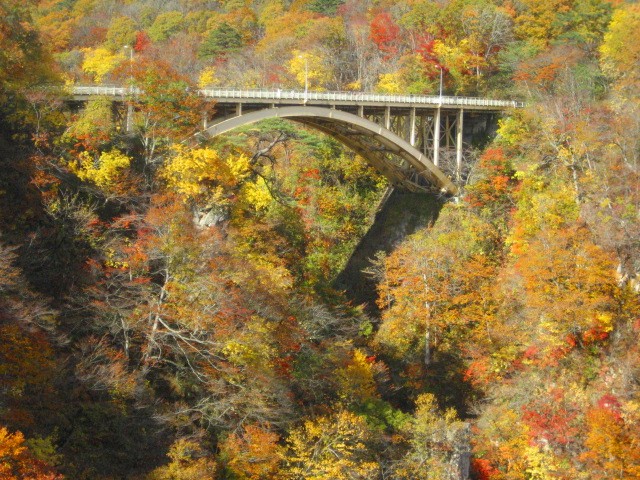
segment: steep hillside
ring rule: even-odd
[[[640,76],[639,59],[640,6],[620,0],[276,0],[254,1],[6,0],[0,6],[0,479],[465,479],[505,479],[631,479],[640,477],[639,317],[640,227]],[[527,106],[504,114],[492,145],[470,153],[459,199],[447,201],[395,192],[376,215],[388,184],[377,171],[331,138],[279,119],[244,128],[215,141],[189,142],[209,106],[196,93],[201,86],[290,89],[341,90],[438,94],[442,78],[443,93],[518,99]],[[146,91],[133,101],[133,127],[127,131],[109,99],[97,97],[78,110],[62,103],[64,84],[130,84]]]

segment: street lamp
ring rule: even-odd
[[[436,67],[439,68],[440,72],[439,94],[440,102],[441,103],[442,103],[443,85],[443,68],[440,64]]]
[[[305,80],[304,99],[304,104],[306,105],[308,98],[308,58],[307,54],[300,54],[297,58],[304,59],[305,65]]]
[[[129,83],[130,95],[133,95],[134,91],[133,70],[133,61],[134,51],[132,47],[128,45],[123,46],[124,51],[129,50],[130,54],[129,56],[130,64],[130,76]],[[125,128],[127,133],[133,132],[133,113],[134,115],[133,104],[130,98],[128,102],[127,109],[126,124]]]
[[[308,97],[308,59],[306,55],[305,57],[305,104],[307,103]]]
[[[132,90],[133,86],[133,64],[134,50],[131,46],[127,45],[123,46],[124,51],[129,50],[130,71],[130,87]]]

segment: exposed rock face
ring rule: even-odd
[[[227,206],[214,204],[215,205],[208,205],[207,207],[194,210],[194,223],[201,228],[207,228],[221,224],[228,220],[231,215]]]

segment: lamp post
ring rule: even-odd
[[[439,92],[439,99],[440,103],[442,103],[443,85],[443,67],[440,65],[438,65],[438,67],[440,71],[440,75]]]
[[[304,94],[304,104],[306,105],[308,98],[308,54],[303,54],[299,53],[297,56],[298,59],[304,59],[305,65],[305,75]]]
[[[308,99],[308,59],[305,55],[305,105]]]
[[[127,45],[126,44],[123,48],[126,52],[128,49],[129,53],[130,73],[130,87],[132,90],[133,86],[133,64],[134,50],[131,46]]]
[[[133,61],[134,51],[132,47],[128,45],[123,46],[124,51],[129,50],[130,54],[129,56],[130,66],[130,75],[129,84],[130,94],[132,95],[134,91],[133,72]],[[133,106],[132,101],[130,98],[129,100],[127,108],[126,124],[125,128],[127,133],[133,132]]]

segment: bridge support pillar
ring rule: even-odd
[[[133,119],[134,111],[133,106],[130,102],[127,106],[127,109],[125,127],[126,133],[130,133],[133,132]]]
[[[391,109],[388,105],[386,108],[385,106],[384,119],[384,125],[387,130],[391,130]]]
[[[203,129],[206,130],[207,130],[208,126],[208,116],[206,111],[204,112],[203,113]]]
[[[238,102],[236,105],[236,114],[237,116],[241,116],[242,114],[242,103]]]
[[[456,178],[459,183],[461,179],[462,170],[463,148],[463,127],[464,111],[461,107],[457,112],[456,131]]]
[[[359,105],[358,107],[357,114],[359,117],[364,118],[364,107],[363,105]]]
[[[434,118],[433,135],[433,161],[434,165],[439,166],[440,141],[440,131],[441,115],[441,111],[439,107],[435,112]]]
[[[412,146],[416,146],[416,111],[415,107],[410,108],[409,129],[410,129],[409,136],[409,141]]]

